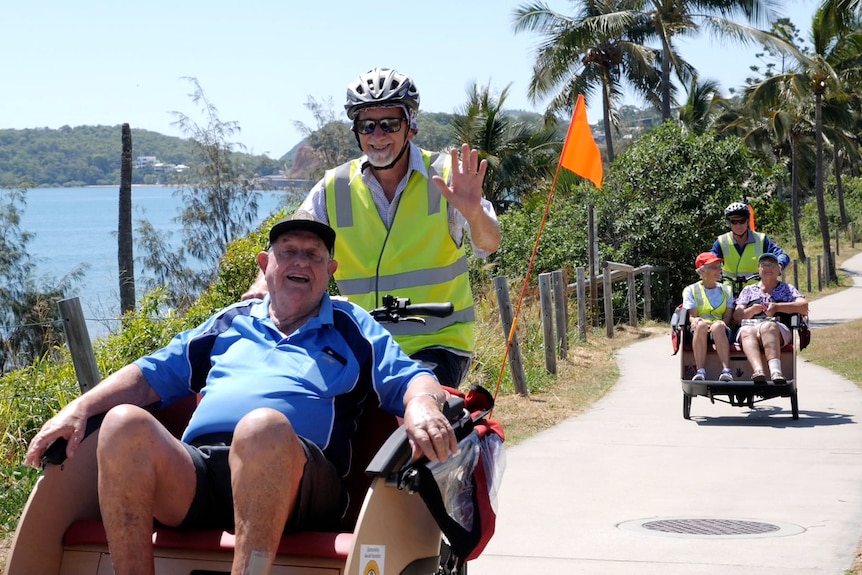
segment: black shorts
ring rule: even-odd
[[[209,434],[195,439],[189,444],[183,444],[191,456],[195,466],[197,481],[196,491],[191,507],[179,527],[184,529],[203,528],[234,529],[233,497],[228,456],[232,434]],[[285,527],[285,531],[338,531],[346,505],[347,498],[343,483],[336,469],[317,446],[304,438],[299,437],[307,458],[296,506]]]
[[[458,354],[445,348],[434,347],[419,350],[413,353],[410,357],[433,371],[440,384],[457,389],[466,378],[471,364],[471,357]]]

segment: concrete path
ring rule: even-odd
[[[636,344],[618,353],[621,377],[614,389],[586,412],[507,450],[507,466],[500,495],[496,534],[481,557],[469,564],[469,575],[578,574],[615,575],[842,574],[852,566],[854,552],[862,536],[862,393],[855,384],[800,359],[797,366],[800,419],[792,421],[789,398],[776,398],[750,409],[710,403],[707,397],[693,397],[690,421],[683,419],[677,357],[672,355],[668,336]],[[862,253],[842,266],[855,274],[855,287],[811,303],[810,317],[814,328],[862,316]],[[703,527],[709,535],[693,534]]]

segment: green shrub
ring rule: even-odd
[[[572,278],[575,267],[587,265],[587,211],[583,192],[568,195],[556,190],[534,260],[530,278],[531,285],[535,285],[539,274],[563,269]],[[536,238],[546,210],[549,190],[543,190],[528,198],[522,207],[514,207],[499,217],[502,235],[501,248],[486,261],[474,259],[471,278],[474,286],[478,286],[481,293],[483,284],[487,285],[491,276],[504,276],[508,278],[523,278],[533,254]]]
[[[745,199],[753,203],[757,212],[765,215],[758,229],[768,234],[772,232],[769,217],[774,190],[783,173],[780,167],[766,173],[738,138],[719,139],[713,134],[697,135],[683,132],[679,126],[668,122],[642,137],[624,153],[616,158],[602,189],[592,195],[598,214],[598,232],[602,259],[638,266],[650,264],[659,268],[651,287],[656,315],[665,320],[681,298],[682,289],[697,279],[692,267],[697,253],[710,250],[717,236],[727,231],[723,210],[731,202]]]

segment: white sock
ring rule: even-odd
[[[781,370],[781,360],[779,359],[772,359],[768,361],[768,365],[770,370],[770,372],[780,372]]]

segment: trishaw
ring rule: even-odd
[[[476,486],[475,478],[485,479],[486,464],[475,455],[471,472],[469,458],[450,457],[454,469],[440,471],[426,461],[410,462],[410,449],[404,429],[395,418],[368,403],[358,425],[351,470],[345,481],[351,502],[341,532],[302,532],[283,535],[271,571],[272,575],[466,574],[467,548],[477,555],[493,531],[493,525],[485,525],[454,542],[443,539],[449,517],[439,517],[440,509],[426,503],[426,493],[440,495],[440,489],[426,480],[442,474],[461,475],[474,480],[472,497],[478,514],[482,485]],[[96,448],[100,418],[89,421],[88,434],[73,458],[65,461],[65,442],[57,441],[43,459],[44,471],[24,508],[8,558],[4,575],[113,575],[107,540],[100,518],[97,491]],[[156,525],[152,535],[157,575],[218,575],[230,573],[234,542],[233,533],[217,530],[182,531]],[[494,401],[492,395],[476,385],[466,396],[452,389],[444,411],[456,430],[461,454],[468,454],[477,441]],[[435,304],[410,306],[409,300],[394,299],[373,314],[378,321],[399,321],[412,314],[439,315]],[[154,412],[167,428],[179,437],[196,403],[194,396]],[[502,463],[502,438],[499,434],[495,445]],[[448,549],[460,549],[461,553],[446,557]],[[460,512],[446,507],[442,514]]]
[[[782,347],[780,352],[781,368],[787,383],[779,384],[769,381],[758,383],[752,380],[752,369],[740,345],[734,341],[730,341],[730,366],[734,381],[704,380],[692,381],[696,368],[686,310],[679,305],[671,318],[671,335],[675,354],[679,355],[679,373],[683,395],[683,417],[690,420],[692,399],[699,396],[708,398],[713,404],[717,401],[738,407],[753,408],[756,403],[779,397],[790,398],[792,417],[795,421],[799,416],[796,369],[797,353],[807,345],[809,334],[806,317],[799,314],[777,314],[776,320],[785,323],[791,330],[792,338],[790,343]],[[708,374],[719,374],[722,366],[713,345],[708,345],[705,367]],[[760,277],[755,275],[723,278],[734,283],[734,294],[738,294],[744,285]]]

